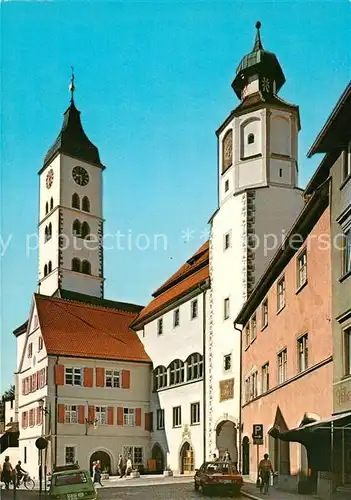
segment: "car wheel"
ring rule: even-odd
[[[199,486],[195,480],[194,483],[194,488],[196,492],[199,488]]]

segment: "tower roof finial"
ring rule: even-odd
[[[257,21],[255,26],[257,30],[253,51],[263,50],[263,48],[260,35],[261,22],[259,21]]]
[[[75,67],[71,66],[72,73],[71,74],[71,79],[69,87],[70,93],[71,91],[71,103],[74,103],[74,93],[75,89],[74,80],[75,79],[74,72],[74,68]]]

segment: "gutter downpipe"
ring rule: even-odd
[[[242,458],[242,448],[241,444],[242,440],[242,405],[241,407],[242,401],[242,337],[243,325],[240,325],[241,329],[236,327],[238,324],[234,321],[233,323],[234,329],[240,333],[240,366],[239,397],[239,424],[238,447],[238,471],[241,472]]]
[[[58,411],[58,403],[57,405],[58,399],[58,387],[55,378],[56,369],[55,368],[58,364],[59,360],[59,356],[57,356],[56,359],[54,370],[54,374],[55,394],[55,401],[54,416],[55,420],[54,425],[54,464],[52,464],[52,454],[51,457],[51,464],[52,468],[57,465],[57,431]],[[50,417],[51,419],[51,414]]]
[[[203,343],[203,418],[203,462],[207,461],[206,460],[206,296],[207,288],[205,284],[201,283],[198,288],[202,291],[203,299],[203,339],[202,337]]]

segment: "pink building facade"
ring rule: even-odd
[[[284,490],[296,489],[297,482],[311,473],[310,456],[304,445],[297,442],[287,442],[277,438],[277,432],[283,433],[307,423],[327,418],[332,414],[332,390],[333,368],[332,362],[331,281],[330,220],[328,185],[309,199],[282,246],[278,250],[268,267],[236,319],[237,323],[243,325],[242,336],[242,352],[241,467],[244,474],[257,478],[257,462],[265,453],[269,453],[274,468],[279,474],[279,484]],[[253,445],[253,427],[256,423],[263,425],[263,445]]]

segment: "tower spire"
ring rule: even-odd
[[[257,30],[255,39],[253,51],[263,50],[260,33],[261,23],[260,21],[257,21],[255,26]]]
[[[71,93],[71,102],[73,105],[74,101],[74,94],[75,88],[74,81],[75,77],[74,72],[74,68],[75,67],[71,66],[71,72],[72,70],[70,83],[69,88],[69,89]]]

